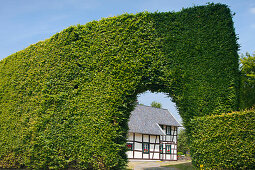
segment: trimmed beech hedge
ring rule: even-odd
[[[198,167],[202,164],[204,168],[213,169],[255,169],[255,109],[254,109],[230,113],[219,115],[215,115],[200,117],[192,120],[193,131],[192,132],[192,141],[191,145],[192,151],[192,160]]]
[[[179,12],[151,13],[126,14],[118,16],[90,22],[85,25],[72,26],[44,41],[39,42],[0,61],[0,167],[11,167],[48,168],[53,169],[73,166],[86,169],[122,169],[127,163],[125,142],[128,128],[127,122],[138,94],[148,90],[155,92],[164,92],[170,95],[178,108],[188,132],[190,128],[190,120],[195,116],[201,116],[229,112],[238,108],[239,73],[238,68],[237,39],[234,31],[231,12],[226,5],[216,4],[210,4],[206,6],[198,6],[186,9]]]

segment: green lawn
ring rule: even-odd
[[[195,170],[196,168],[192,166],[192,163],[191,162],[187,163],[183,163],[183,164],[169,165],[164,167],[171,167],[176,169],[177,170]]]

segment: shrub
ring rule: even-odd
[[[178,134],[178,140],[177,147],[178,151],[186,154],[186,153],[190,151],[190,149],[188,143],[188,137],[186,133],[185,129],[181,129]]]
[[[202,164],[205,168],[214,169],[254,169],[255,167],[255,109],[254,109],[224,114],[220,115],[216,115],[206,116],[194,119],[192,122],[193,127],[192,134],[191,146],[192,150],[192,160],[198,168]]]

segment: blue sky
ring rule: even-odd
[[[172,11],[178,11],[183,8],[190,7],[197,5],[204,5],[208,2],[220,3],[227,4],[232,11],[236,13],[233,19],[235,28],[239,38],[238,42],[241,47],[239,52],[243,53],[248,52],[253,53],[255,50],[255,0],[217,0],[213,1],[199,0],[0,0],[0,60],[37,42],[49,38],[56,33],[72,25],[84,24],[93,20],[100,20],[101,18],[119,15],[125,13],[135,13],[145,11],[153,12],[157,11],[161,12]],[[167,97],[162,94],[157,94],[153,95],[149,93],[145,93],[139,97],[139,101],[144,104],[149,105],[154,100],[161,102],[164,108],[168,109],[180,120],[177,114],[177,111],[173,109],[173,104],[169,103],[170,100],[165,98]]]

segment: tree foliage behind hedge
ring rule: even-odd
[[[253,56],[248,53],[245,53],[247,54],[240,59],[241,63],[241,100],[240,105],[241,109],[252,108],[250,107],[255,106],[255,54],[253,54]]]
[[[193,155],[192,160],[198,167],[203,164],[204,168],[213,169],[254,169],[255,167],[255,109],[254,109],[230,113],[219,115],[214,115],[201,117],[193,120],[192,123],[193,127],[191,145]]]
[[[155,92],[164,92],[170,95],[176,104],[183,119],[185,126],[189,133],[191,119],[196,116],[201,116],[229,112],[238,108],[238,98],[239,78],[236,36],[234,31],[231,12],[225,5],[216,4],[185,9],[179,12],[126,14],[118,16],[90,22],[85,25],[72,26],[44,41],[39,42],[0,61],[0,167],[15,167],[24,166],[32,169],[37,168],[65,168],[69,166],[91,169],[121,169],[126,163],[125,145],[128,128],[127,124],[130,113],[133,109],[138,94],[148,90]]]
[[[188,143],[189,142],[188,137],[186,133],[185,129],[180,129],[178,133],[178,138],[177,142],[178,140],[177,144],[178,152],[182,152],[183,154],[187,154],[187,152],[190,153],[190,149]]]

